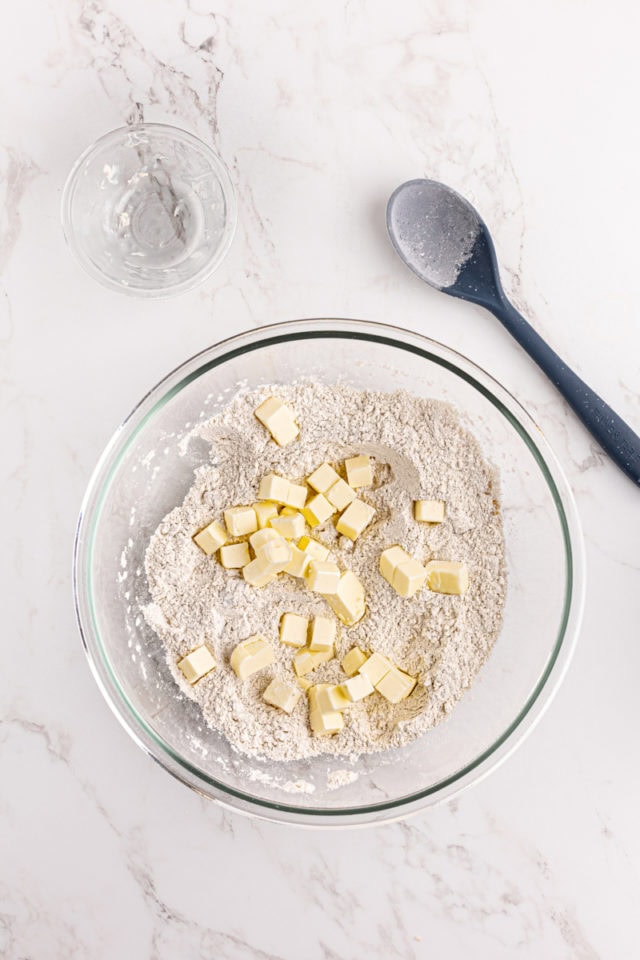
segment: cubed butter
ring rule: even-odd
[[[317,689],[316,706],[314,709],[318,709],[321,713],[330,713],[334,711],[341,711],[349,707],[352,701],[341,691],[339,685],[322,685],[321,689]]]
[[[183,658],[179,660],[177,665],[188,682],[193,685],[216,668],[216,663],[214,658],[207,646],[203,644],[193,650]]]
[[[302,695],[302,691],[287,683],[277,679],[273,679],[269,684],[263,693],[263,699],[269,704],[284,711],[284,712],[290,715],[299,701]]]
[[[250,586],[258,588],[264,587],[275,579],[277,575],[267,571],[262,563],[256,558],[242,568],[242,573],[245,580]]]
[[[365,675],[358,673],[340,684],[338,688],[344,697],[350,702],[358,702],[374,692],[374,687],[370,681]]]
[[[268,541],[281,538],[280,533],[269,527],[265,527],[252,534],[249,538],[249,542],[252,548],[256,551]]]
[[[339,475],[329,464],[325,462],[314,471],[307,479],[307,483],[318,493],[324,494],[340,479]]]
[[[341,576],[335,594],[324,596],[338,618],[347,626],[352,626],[364,616],[366,608],[364,588],[355,574],[350,571],[345,571]]]
[[[260,481],[258,493],[258,499],[264,501],[271,501],[280,504],[286,504],[289,488],[289,480],[273,473],[265,476]]]
[[[296,677],[296,681],[301,689],[306,692],[313,686],[313,682],[305,676]]]
[[[253,504],[253,508],[256,514],[259,530],[267,528],[271,519],[278,515],[278,505],[274,502],[264,501],[266,502],[257,502]]]
[[[351,503],[341,515],[336,525],[337,531],[354,541],[361,535],[365,528],[369,525],[375,514],[375,509],[361,500],[357,499]]]
[[[330,617],[317,616],[312,620],[310,633],[309,648],[312,651],[333,651],[334,645],[336,638],[336,621]]]
[[[345,467],[348,483],[353,489],[365,486],[370,486],[373,481],[373,471],[370,457],[363,455],[358,456],[345,460]]]
[[[341,662],[342,669],[347,676],[350,677],[354,676],[367,659],[368,655],[363,652],[360,648],[356,646],[349,651],[343,658]]]
[[[304,577],[311,558],[303,551],[293,544],[290,544],[291,554],[291,562],[284,568],[284,572],[290,575],[300,578]]]
[[[295,421],[295,414],[279,397],[269,397],[255,409],[255,415],[258,419],[269,431],[276,442],[281,446],[285,446],[294,440],[299,435],[299,428]]]
[[[402,562],[395,567],[393,574],[393,581],[392,586],[401,597],[408,598],[414,595],[424,586],[427,576],[427,572],[424,566],[417,560],[412,558]]]
[[[310,559],[327,560],[330,555],[330,549],[316,540],[307,536],[302,536],[297,544],[298,548],[309,555]]]
[[[335,509],[323,494],[318,494],[311,498],[301,511],[307,522],[311,528],[321,525],[325,522],[335,513]]]
[[[398,703],[410,695],[416,684],[417,680],[394,666],[375,684],[375,688],[385,699],[394,704]]]
[[[318,710],[310,710],[309,715],[309,721],[313,733],[320,736],[327,735],[334,735],[344,728],[344,720],[342,714],[337,711],[327,713],[323,713]]]
[[[340,580],[340,570],[337,564],[331,561],[327,561],[311,560],[308,567],[305,575],[307,584],[312,591],[325,595],[336,594]]]
[[[292,516],[297,514],[298,512],[294,507],[285,506],[279,511],[279,516],[284,517]]]
[[[389,584],[393,586],[394,570],[399,564],[410,560],[410,555],[401,547],[396,545],[386,549],[381,553],[379,563],[380,572],[384,578]]]
[[[373,686],[377,688],[378,683],[385,676],[387,672],[393,668],[393,664],[384,656],[376,652],[371,655],[359,669],[359,674],[365,676]]]
[[[283,502],[287,506],[300,511],[305,505],[307,497],[307,490],[306,486],[289,482],[286,498]]]
[[[205,554],[212,555],[227,542],[227,533],[219,522],[213,521],[193,537],[194,542],[202,549]]]
[[[356,497],[356,492],[343,479],[339,478],[325,493],[327,500],[339,511],[343,511]]]
[[[271,528],[288,540],[297,540],[304,534],[305,526],[305,520],[301,513],[295,511],[290,515],[281,515],[270,520]]]
[[[228,509],[224,511],[224,516],[225,524],[229,533],[233,537],[241,537],[255,532],[258,528],[257,518],[252,506],[236,506]]]
[[[418,500],[414,502],[414,516],[416,521],[432,523],[439,523],[443,521],[445,516],[445,501],[437,500]]]
[[[292,557],[291,550],[289,543],[280,536],[275,539],[269,540],[257,548],[256,553],[256,559],[261,565],[265,573],[272,575],[282,572],[290,562]]]
[[[275,658],[273,649],[265,639],[257,634],[236,645],[231,655],[230,660],[231,666],[239,678],[243,680],[273,663]]]
[[[299,676],[303,676],[314,670],[323,663],[328,662],[332,657],[332,653],[316,652],[311,652],[306,648],[297,651],[293,658],[293,665],[295,673]]]
[[[246,566],[250,561],[249,545],[245,542],[226,545],[220,548],[220,561],[223,567],[230,569],[237,569]]]
[[[469,584],[468,569],[464,563],[449,561],[432,560],[426,564],[427,583],[430,590],[446,594],[457,595],[463,594],[467,591]]]
[[[309,622],[307,618],[301,615],[294,613],[285,613],[282,617],[280,623],[280,638],[281,642],[289,646],[300,648],[306,646]]]

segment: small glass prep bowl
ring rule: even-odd
[[[220,343],[184,363],[148,393],[111,440],[93,475],[82,508],[75,549],[75,587],[78,618],[85,648],[100,688],[122,724],[141,747],[176,777],[196,790],[231,807],[274,820],[325,826],[391,820],[448,797],[487,774],[514,749],[542,714],[566,670],[579,627],[584,591],[583,550],[579,522],[569,486],[539,429],[513,397],[486,373],[454,351],[411,332],[364,321],[310,320],[261,328]],[[162,517],[180,501],[192,483],[193,469],[209,458],[208,444],[180,444],[195,422],[213,415],[226,405],[239,386],[288,383],[301,377],[389,392],[401,387],[419,396],[434,397],[454,404],[489,460],[499,468],[508,571],[508,588],[503,629],[478,678],[446,720],[403,749],[363,757],[354,765],[331,756],[282,764],[250,760],[232,750],[226,740],[205,725],[197,705],[181,693],[167,669],[162,644],[139,613],[148,598],[143,562],[147,542]],[[358,773],[356,781],[330,790],[326,774],[342,769]]]
[[[76,258],[91,276],[113,289],[141,297],[162,297],[190,290],[210,276],[228,252],[236,226],[237,214],[234,190],[224,164],[209,146],[188,132],[166,124],[144,123],[111,131],[86,150],[75,163],[67,179],[62,198],[62,219],[65,236]]]

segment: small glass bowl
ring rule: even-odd
[[[237,220],[235,193],[225,166],[212,149],[192,134],[169,125],[152,123],[120,128],[101,137],[78,158],[68,177],[62,197],[62,219],[65,236],[74,255],[91,276],[112,289],[141,297],[156,298],[184,292],[206,280],[223,260],[232,242]]]
[[[235,809],[273,820],[327,826],[369,823],[398,818],[452,796],[487,774],[511,753],[540,718],[565,674],[579,629],[584,596],[584,559],[580,526],[571,490],[541,431],[519,403],[487,373],[453,350],[412,332],[369,322],[342,320],[306,320],[254,330],[218,344],[182,364],[150,391],[113,437],[96,468],[85,497],[77,531],[74,572],[77,614],[84,643],[95,678],[119,720],[138,744],[162,766],[192,788]],[[500,474],[500,500],[505,536],[508,586],[502,631],[476,680],[446,720],[404,748],[360,757],[357,762],[324,756],[286,763],[246,758],[204,723],[199,707],[181,692],[169,671],[162,642],[141,616],[140,607],[150,601],[144,570],[145,549],[160,520],[183,499],[193,481],[193,471],[211,458],[209,443],[184,443],[195,423],[223,410],[240,385],[287,384],[302,378],[325,384],[343,384],[362,390],[406,390],[420,397],[434,397],[453,404]],[[345,770],[358,778],[334,790],[332,776]]]

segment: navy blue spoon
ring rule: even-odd
[[[467,200],[445,185],[428,179],[415,179],[400,185],[390,197],[387,208],[387,227],[392,244],[402,260],[418,277],[445,293],[480,305],[493,313],[549,378],[608,455],[636,484],[640,485],[640,437],[586,384],[562,360],[535,331],[507,299],[501,284],[494,245],[485,223]]]

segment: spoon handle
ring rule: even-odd
[[[498,302],[491,303],[488,307],[549,378],[608,455],[635,483],[640,485],[640,438],[612,409],[609,405],[573,372],[521,315],[505,297]]]

